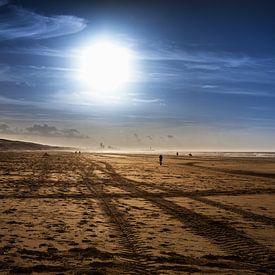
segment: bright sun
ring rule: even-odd
[[[129,52],[127,48],[122,47],[116,44],[109,41],[101,41],[93,44],[85,50],[83,51],[81,59],[81,77],[85,82],[96,90],[109,93],[111,91],[113,91],[129,80],[130,76],[130,61],[131,57]]]

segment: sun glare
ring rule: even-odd
[[[98,91],[105,93],[111,93],[109,92],[114,91],[119,87],[120,87],[129,80],[130,76],[130,60],[131,58],[128,49],[116,44],[109,41],[101,41],[93,44],[84,50],[81,57],[81,78],[91,87]]]

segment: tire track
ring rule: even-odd
[[[266,194],[275,194],[275,189],[273,188],[263,188],[243,189],[238,189],[227,191],[229,190],[213,190],[215,189],[207,190],[198,190],[189,192],[180,190],[178,189],[172,188],[168,185],[169,186],[165,186],[161,185],[162,186],[155,186],[156,188],[166,192],[168,192],[168,196],[212,196],[227,195],[234,196],[243,195]],[[99,161],[100,165],[97,164],[97,169],[101,170],[103,169],[102,165],[106,167],[106,171],[117,174],[113,167],[108,163],[103,161]],[[152,187],[152,183],[138,182],[128,179],[124,177],[125,179],[133,182],[134,183],[140,185],[138,186]],[[185,165],[203,169],[204,167],[193,165],[193,163],[186,163],[188,164],[183,164]],[[157,195],[161,196],[161,193]],[[206,169],[208,168],[207,166]]]
[[[148,195],[148,192],[141,190],[136,186],[138,183],[127,179],[117,174],[111,165],[105,162],[106,168],[105,172],[109,174],[113,181],[112,183],[126,191],[137,194],[157,206],[165,212],[179,220],[185,225],[187,225],[193,233],[203,237],[222,248],[229,253],[237,257],[242,261],[249,265],[253,266],[255,268],[265,268],[272,272],[275,272],[275,256],[273,251],[257,242],[234,228],[223,222],[214,220],[207,216],[200,214],[160,197],[153,197]]]
[[[210,196],[219,196],[223,195],[232,196],[246,195],[269,194],[275,194],[275,189],[247,190],[223,191],[224,190],[219,191],[215,191],[209,190],[194,192],[185,192],[183,191],[161,186],[156,187],[161,190],[166,192],[165,194],[161,193],[149,193],[149,192],[142,194],[142,196],[149,197],[188,197],[192,198]],[[35,194],[33,195],[28,192],[21,193],[17,192],[16,194],[9,194],[5,195],[0,193],[0,200],[3,199],[60,199],[64,198],[68,199],[72,198],[73,199],[81,199],[83,192],[81,192],[78,194],[63,193],[47,194]],[[105,193],[101,195],[104,197],[119,198],[136,197],[140,196],[140,192],[138,193],[133,193],[129,194],[125,193]],[[152,185],[140,183],[134,181],[132,182],[140,186],[148,186],[152,187]],[[86,198],[96,198],[96,194],[86,194]],[[113,184],[106,180],[104,183],[105,185],[114,186]],[[120,186],[115,185],[117,187]]]
[[[248,220],[250,220],[263,223],[267,225],[270,225],[275,226],[275,219],[271,217],[269,217],[262,215],[257,214],[234,206],[225,204],[220,202],[214,201],[206,198],[200,197],[192,197],[193,200],[196,200],[202,202],[211,206],[217,207],[217,208],[232,212],[240,215],[244,218]]]
[[[246,195],[265,194],[275,194],[275,189],[273,188],[256,188],[252,189],[238,189],[229,191],[223,190],[206,190],[194,192],[190,192],[190,196],[192,194],[196,196],[217,196],[224,195],[233,196]]]
[[[269,268],[271,263],[275,269],[274,256],[272,251],[232,227],[223,222],[214,220],[204,215],[198,213],[169,201],[162,199],[155,198],[153,202],[166,212],[182,221],[186,225],[196,234],[208,239],[231,254],[238,256],[242,260],[250,264],[256,263]],[[268,262],[272,258],[272,263]]]
[[[103,188],[102,184],[98,183],[91,182],[90,178],[85,177],[83,181],[91,193],[95,194],[100,203],[101,207],[106,215],[107,215],[111,223],[117,232],[120,239],[119,243],[125,248],[123,255],[129,262],[132,274],[157,274],[153,267],[154,261],[149,257],[151,256],[146,257],[147,251],[140,245],[141,241],[136,235],[132,229],[125,216],[117,207],[112,201],[111,197],[106,197]],[[87,176],[87,174],[84,175]]]
[[[275,226],[275,220],[274,218],[261,215],[230,205],[228,205],[205,198],[201,197],[202,195],[206,196],[213,195],[210,191],[194,192],[182,192],[181,190],[173,189],[168,187],[160,186],[156,187],[163,191],[168,192],[164,195],[158,194],[155,196],[149,196],[152,197],[189,197],[193,199],[215,207],[241,215],[244,219],[252,221],[260,222],[265,224]],[[254,190],[238,190],[227,192],[222,191],[218,192],[215,192],[215,195],[224,195],[257,194],[266,192],[269,194],[275,193],[275,189],[256,189]],[[116,173],[114,169],[110,166],[106,166],[113,172],[111,173]],[[132,181],[133,183],[141,185],[142,184]],[[150,187],[153,185],[147,184],[143,184]],[[144,196],[149,197],[145,193]]]
[[[220,172],[233,175],[242,175],[256,177],[262,177],[266,178],[275,179],[275,174],[273,173],[256,172],[252,171],[238,170],[231,169],[233,170],[231,170],[219,168],[209,167],[198,165],[195,164],[199,163],[201,162],[189,162],[188,163],[184,163],[180,164],[183,165],[200,169],[204,170],[204,169],[213,171]]]

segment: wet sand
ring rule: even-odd
[[[47,157],[40,152],[0,152],[0,272],[22,274],[28,273],[39,274],[177,274],[203,273],[222,274],[271,274],[275,272],[275,159],[269,158],[192,157],[164,156],[163,166],[158,165],[158,156],[150,155],[85,154],[61,153],[50,153]]]

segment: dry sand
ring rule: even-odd
[[[194,273],[231,274],[271,274],[275,272],[275,160],[271,158],[181,157],[164,156],[164,165],[159,167],[157,155],[131,155],[52,153],[47,157],[40,152],[1,152],[0,157],[0,274],[12,273],[21,274],[29,273],[38,274],[186,274]]]

